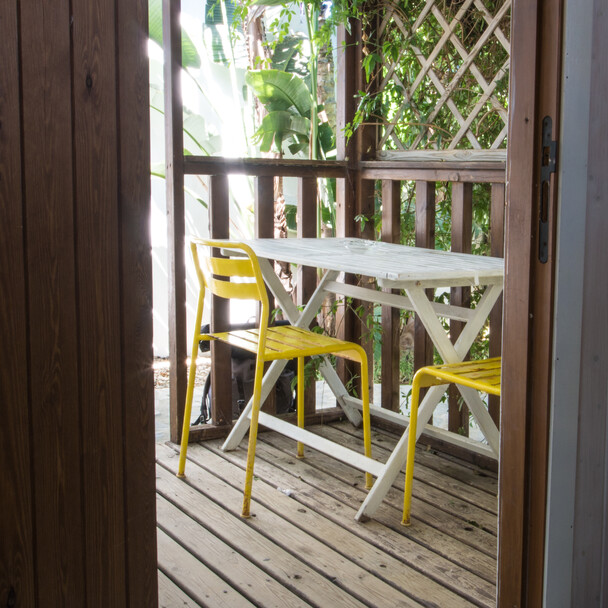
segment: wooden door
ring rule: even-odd
[[[551,144],[559,136],[559,113],[562,0],[514,0],[512,12],[512,62],[511,67],[509,145],[507,168],[506,261],[502,384],[499,527],[498,607],[542,606],[547,464],[547,438],[549,418],[555,260],[555,218],[556,192],[555,175],[552,171],[554,154]]]
[[[149,225],[150,207],[147,0],[42,3],[37,0],[6,0],[0,3],[0,300],[0,571],[0,606],[42,607],[47,606],[152,606],[157,605],[155,511],[154,424],[152,353],[152,286]]]

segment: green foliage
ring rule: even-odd
[[[148,9],[149,13],[148,17],[149,23],[149,38],[154,41],[162,47],[163,43],[162,20],[162,0],[149,0],[149,4]],[[182,31],[182,65],[186,68],[190,67],[198,69],[201,65],[201,60],[195,46],[189,37],[186,32]]]
[[[266,108],[270,112],[278,110],[288,110],[293,107],[299,115],[309,117],[311,105],[311,94],[303,80],[297,75],[274,69],[267,70],[249,71],[246,76],[246,82],[253,90],[260,101]]]
[[[452,34],[457,40],[438,46],[445,35],[445,23],[451,23],[462,6],[462,2],[439,2],[436,6],[441,15],[429,12],[421,22],[417,21],[426,4],[425,0],[400,0],[365,13],[362,27],[370,33],[365,39],[363,66],[367,80],[367,90],[359,92],[357,112],[352,124],[347,126],[346,133],[349,137],[358,125],[369,122],[390,125],[404,149],[446,149],[462,126],[454,111],[467,118],[483,98],[481,110],[472,121],[470,128],[482,148],[504,146],[504,117],[508,96],[508,53],[496,36],[490,35],[475,56],[473,67],[477,74],[466,65],[464,54],[474,48],[488,27],[485,13],[473,4],[459,15]],[[484,4],[490,17],[504,4],[503,0],[485,0]],[[377,16],[386,22],[381,38],[376,37],[372,24]],[[479,76],[492,85],[493,99],[484,97],[485,89],[479,81]],[[499,27],[502,32],[509,32],[509,16],[508,11]],[[396,141],[391,137],[385,141],[385,149],[397,149]],[[470,148],[474,145],[465,137],[458,144],[458,148]],[[442,98],[444,89],[450,91],[451,109]],[[422,67],[432,57],[431,68],[424,73]],[[378,92],[380,81],[384,85]]]

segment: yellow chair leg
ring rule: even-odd
[[[305,387],[304,374],[304,357],[298,357],[297,372],[297,423],[299,428],[304,428],[305,417],[304,400]],[[297,442],[297,459],[304,459],[304,444],[300,442]]]
[[[185,467],[190,428],[191,414],[197,362],[198,348],[200,336],[200,328],[202,316],[204,297],[204,293],[201,289],[199,293],[199,297],[191,355],[187,392],[185,405],[180,448],[180,454],[177,477],[181,478],[185,478]]]
[[[254,467],[255,454],[257,439],[259,413],[261,405],[261,392],[264,366],[264,362],[259,359],[256,362],[253,397],[248,444],[246,471],[242,510],[242,518],[250,518],[250,507]]]
[[[370,424],[369,401],[368,368],[362,361],[361,366],[362,405],[363,428],[364,438],[364,448],[365,456],[371,458],[371,431]],[[365,472],[365,488],[368,490],[372,488],[373,484],[373,477],[370,472]]]
[[[420,383],[420,377],[415,377],[413,382],[412,391],[412,398],[408,436],[407,457],[405,479],[404,502],[403,510],[402,525],[406,526],[410,526],[411,505],[414,465],[416,437],[417,435],[417,419],[419,403]]]

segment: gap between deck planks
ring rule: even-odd
[[[215,536],[224,535],[219,541],[245,554],[246,561],[254,563],[262,572],[257,583],[261,583],[265,574],[302,599],[299,605],[359,605],[494,606],[495,559],[487,555],[489,548],[482,543],[481,551],[428,524],[416,521],[410,529],[399,526],[402,490],[392,490],[373,520],[365,524],[356,523],[353,518],[364,492],[353,485],[358,482],[362,488],[362,474],[342,465],[346,470],[334,470],[337,461],[307,450],[308,458],[301,462],[293,457],[294,443],[273,433],[263,433],[259,444],[253,493],[255,518],[245,522],[239,518],[245,451],[241,448],[227,455],[219,451],[219,441],[190,446],[187,485],[173,477],[177,459],[172,448],[159,446],[159,524],[163,529],[167,511],[162,499],[175,503],[185,515],[176,518],[180,523],[168,533],[180,538],[180,526],[190,519],[198,526],[208,527]],[[422,480],[426,469],[433,471],[436,484],[441,485],[437,469],[444,467],[460,478],[464,485],[492,485],[475,468],[425,453],[420,459],[429,461],[419,469]],[[278,571],[269,561],[256,563],[263,551],[259,540],[252,541],[252,527],[274,547],[290,554],[290,563],[283,552],[281,562],[292,566]],[[482,532],[460,517],[435,508],[438,527],[445,520],[455,520],[478,535]],[[321,600],[310,593],[321,580],[330,585],[334,596],[329,604],[326,590]],[[342,442],[359,442],[356,429],[344,424]],[[383,432],[374,434],[374,444],[390,446],[397,439]],[[237,580],[228,583],[246,596],[249,588],[238,586],[243,574],[235,568]],[[198,559],[205,559],[187,537],[179,541],[194,551]],[[339,432],[341,428],[332,425],[317,429],[321,434]],[[208,514],[218,509],[225,520],[209,521]],[[305,572],[307,578],[288,578],[294,569]],[[292,490],[291,497],[277,491],[276,487]],[[383,459],[382,448],[375,445],[376,457]],[[288,453],[275,446],[285,440]],[[494,538],[491,533],[483,531],[484,536]],[[426,466],[436,459],[433,469]],[[172,474],[162,473],[160,466]]]

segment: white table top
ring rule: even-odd
[[[245,241],[259,257],[308,266],[374,277],[382,287],[401,288],[418,285],[436,287],[486,285],[502,283],[504,274],[504,260],[499,258],[441,251],[355,238],[288,238],[284,239],[257,239]]]

